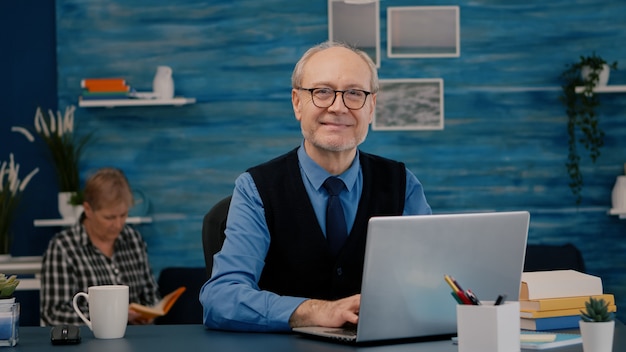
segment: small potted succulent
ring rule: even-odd
[[[4,274],[0,272],[0,305],[4,302],[1,300],[10,300],[14,301],[15,298],[13,294],[20,282],[15,275],[8,277]]]
[[[18,332],[19,326],[20,304],[16,302],[13,294],[20,282],[14,274],[9,277],[0,272],[0,346],[15,346],[18,342],[19,336]]]
[[[596,299],[591,296],[585,304],[585,310],[581,312],[581,319],[579,325],[583,341],[583,350],[587,352],[611,352],[613,348],[613,339],[615,322],[613,313],[610,312],[608,303],[603,299]]]

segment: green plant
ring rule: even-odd
[[[9,160],[0,162],[0,254],[8,254],[10,249],[12,238],[10,231],[10,227],[17,207],[19,203],[22,193],[31,179],[39,171],[38,167],[33,170],[22,180],[19,179],[19,171],[20,165],[15,162],[13,154],[11,152]]]
[[[568,139],[568,156],[566,164],[567,171],[570,179],[569,186],[576,199],[576,204],[581,204],[583,179],[580,167],[581,158],[577,148],[579,144],[588,150],[590,159],[594,163],[600,155],[600,150],[604,142],[604,131],[600,128],[596,110],[600,103],[598,96],[594,92],[594,87],[598,84],[600,73],[605,65],[613,69],[617,69],[617,61],[610,64],[594,53],[590,56],[581,56],[579,61],[568,66],[561,76],[563,82],[561,100],[565,106],[568,119],[567,127]],[[584,79],[581,72],[585,66],[591,71]],[[584,86],[582,94],[576,92],[576,86]],[[581,136],[577,137],[580,132]]]
[[[75,205],[82,204],[82,191],[80,186],[79,171],[79,164],[85,147],[92,137],[93,133],[90,133],[79,138],[74,135],[74,116],[75,106],[70,106],[65,109],[64,116],[58,110],[56,115],[49,109],[47,120],[38,106],[34,121],[36,133],[41,137],[48,147],[54,164],[58,179],[59,192],[73,192],[75,193],[70,202]]]
[[[15,275],[13,275],[7,278],[5,274],[0,273],[0,298],[8,298],[12,297],[15,290],[20,282]]]
[[[586,322],[607,322],[613,320],[613,313],[609,313],[608,304],[604,299],[596,299],[591,296],[585,304],[585,311],[581,311],[581,319]]]

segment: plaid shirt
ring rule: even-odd
[[[93,245],[81,223],[78,222],[70,228],[63,230],[52,238],[43,257],[41,284],[41,302],[40,311],[42,323],[46,325],[56,325],[65,324],[82,325],[83,323],[72,307],[72,300],[74,295],[79,292],[88,292],[88,287],[96,285],[120,284],[129,286],[129,301],[146,305],[154,305],[160,298],[157,285],[148,262],[147,246],[138,232],[126,224],[115,243],[113,257],[109,258]],[[78,299],[79,307],[85,313],[89,312],[85,299]]]

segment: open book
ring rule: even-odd
[[[162,316],[168,313],[172,306],[186,289],[186,287],[182,286],[163,297],[162,300],[153,306],[147,306],[136,303],[130,303],[129,308],[141,314],[144,318],[150,319]]]

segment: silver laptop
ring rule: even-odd
[[[456,333],[456,302],[451,295],[451,289],[444,279],[444,275],[450,275],[465,289],[471,289],[480,301],[494,301],[500,295],[506,295],[507,300],[518,301],[524,261],[530,214],[525,211],[505,212],[411,216],[372,217],[368,226],[358,327],[350,330],[318,327],[294,328],[296,332],[348,342],[368,342],[419,338],[430,339],[448,338]]]

